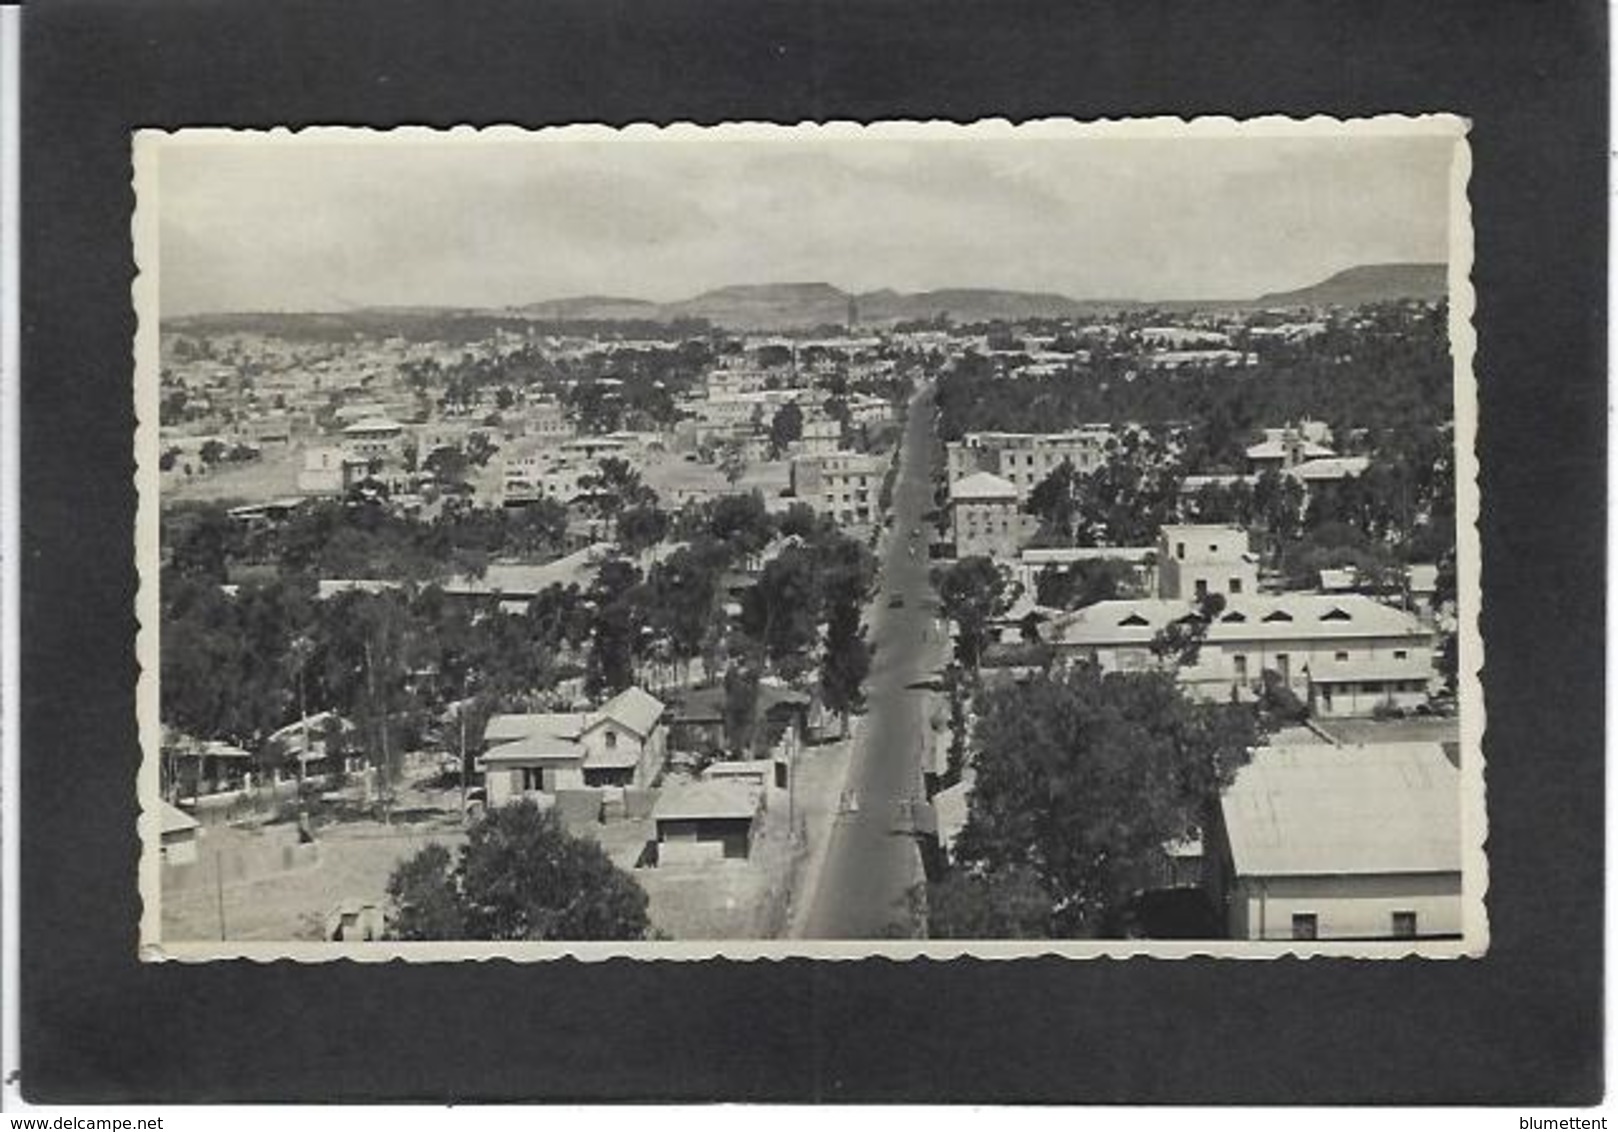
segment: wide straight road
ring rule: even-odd
[[[893,499],[894,519],[882,568],[880,590],[868,614],[870,638],[875,648],[871,675],[866,684],[868,710],[856,733],[846,783],[846,795],[854,804],[836,817],[802,935],[813,940],[868,940],[910,933],[906,894],[922,877],[919,849],[909,830],[909,803],[925,799],[920,758],[930,738],[926,715],[929,693],[913,686],[934,676],[939,647],[929,585],[924,514],[933,504],[928,462],[934,428],[933,389],[929,382],[911,402]],[[913,554],[911,531],[923,529]]]

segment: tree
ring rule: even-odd
[[[467,459],[476,467],[484,467],[498,450],[484,431],[473,431],[467,437],[465,449]]]
[[[745,594],[741,625],[746,634],[758,643],[771,664],[791,674],[803,667],[817,636],[821,589],[809,554],[797,548],[789,548],[766,565],[755,585]]]
[[[589,654],[587,658],[585,688],[590,697],[599,698],[624,690],[634,682],[634,664],[640,645],[641,629],[646,624],[639,601],[640,572],[630,563],[614,558],[604,562],[588,596],[594,607]]]
[[[1166,625],[1154,635],[1148,647],[1159,660],[1171,662],[1175,667],[1195,667],[1210,625],[1223,611],[1226,604],[1224,596],[1218,593],[1210,593],[1203,596],[1193,612]]]
[[[226,446],[217,439],[209,439],[200,447],[199,456],[204,465],[211,466],[220,462],[225,458],[227,451]]]
[[[599,460],[597,471],[580,478],[580,486],[590,495],[589,506],[592,512],[602,519],[616,532],[619,517],[628,510],[639,508],[656,508],[658,503],[657,492],[644,483],[638,470],[626,461],[615,456]]]
[[[422,469],[447,486],[457,486],[465,483],[470,466],[467,456],[459,447],[449,446],[441,446],[430,452],[422,464]]]
[[[990,622],[1007,611],[1016,598],[1016,587],[1008,572],[987,557],[977,556],[961,559],[941,572],[935,583],[940,595],[941,611],[956,624],[956,655],[961,664],[975,674],[979,667],[984,649],[988,643]]]
[[[617,868],[596,842],[569,835],[553,812],[540,810],[532,801],[524,800],[487,811],[473,826],[454,866],[446,849],[432,844],[394,870],[387,887],[395,912],[391,935],[406,940],[632,940],[648,938],[647,897],[633,877]]]
[[[841,716],[842,734],[847,735],[849,714],[864,708],[863,684],[870,671],[871,653],[861,621],[860,606],[855,602],[846,598],[832,604],[820,672],[820,683],[827,707]]]
[[[736,484],[745,473],[747,466],[745,452],[740,442],[733,439],[726,439],[720,446],[718,452],[718,465],[727,482],[732,485]]]
[[[772,457],[778,459],[783,452],[787,451],[791,443],[801,439],[803,431],[803,412],[796,402],[788,402],[776,411],[770,426],[770,445]]]
[[[955,871],[926,887],[926,908],[929,939],[1035,939],[1051,937],[1052,899],[1033,869],[1018,864],[999,871]]]
[[[556,554],[562,546],[566,535],[568,518],[566,506],[553,499],[542,499],[517,509],[506,511],[505,549],[515,554],[529,556],[550,556]]]
[[[667,533],[669,525],[669,516],[655,505],[637,505],[622,512],[618,517],[615,526],[616,541],[623,550],[631,554],[640,554],[661,542]]]
[[[431,843],[399,864],[390,876],[386,888],[393,912],[388,934],[394,939],[418,941],[467,939],[466,910],[455,876],[454,862],[450,851],[441,844]]]
[[[768,545],[775,531],[762,494],[756,490],[745,493],[731,493],[720,496],[708,505],[705,530],[717,542],[731,548],[735,560],[756,554]]]
[[[1163,846],[1203,831],[1213,806],[1259,739],[1253,712],[1241,705],[1191,702],[1169,672],[1103,674],[1094,665],[1079,665],[1046,679],[992,686],[980,694],[974,786],[967,823],[957,843],[957,856],[967,870],[996,873],[1019,867],[1031,870],[1052,900],[1052,931],[1062,937],[1096,935],[1137,889],[1152,884],[1164,862]]]
[[[1065,568],[1047,567],[1035,577],[1036,597],[1040,605],[1061,609],[1076,609],[1103,601],[1142,596],[1136,569],[1129,561],[1116,558],[1103,558],[1075,562]]]
[[[726,671],[724,679],[724,715],[725,731],[731,751],[745,753],[752,747],[757,730],[760,679],[757,669],[745,663],[733,663]]]

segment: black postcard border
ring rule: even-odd
[[[1592,1104],[1602,1096],[1603,700],[1605,587],[1606,13],[1596,0],[1396,3],[892,3],[568,0],[538,4],[67,2],[24,11],[22,504],[21,1087],[32,1102],[602,1100]],[[134,655],[129,133],[134,127],[834,120],[1417,113],[1450,110],[1472,119],[1486,670],[1491,952],[1477,961],[1224,961],[814,962],[141,965],[136,958]]]

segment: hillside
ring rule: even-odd
[[[1428,301],[1442,300],[1447,294],[1447,267],[1444,263],[1362,265],[1338,272],[1322,282],[1296,290],[1267,294],[1254,301],[1255,306],[1355,306],[1370,303],[1414,299]]]
[[[659,315],[656,304],[640,299],[593,295],[557,299],[528,304],[516,309],[522,314],[540,320],[573,321],[607,321],[657,319]]]
[[[977,288],[952,288],[905,294],[887,290],[860,294],[857,299],[861,322],[885,322],[932,319],[946,313],[953,321],[967,323],[994,320],[1014,321],[1036,318],[1083,318],[1103,310],[1135,305],[1127,301],[1080,301],[1055,293]]]
[[[825,324],[842,325],[847,319],[848,294],[823,282],[791,283],[729,286],[705,292],[693,298],[663,305],[659,308],[663,319],[699,318],[730,329],[771,330],[812,327]]]

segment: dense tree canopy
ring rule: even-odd
[[[963,870],[1005,883],[1009,870],[1028,869],[1051,900],[1051,932],[1059,936],[1092,936],[1135,890],[1154,882],[1165,844],[1200,833],[1210,808],[1258,740],[1255,717],[1245,706],[1191,702],[1168,672],[1102,675],[1094,666],[1080,665],[1042,680],[991,686],[979,697],[973,761],[976,774],[967,823],[956,845]]]

